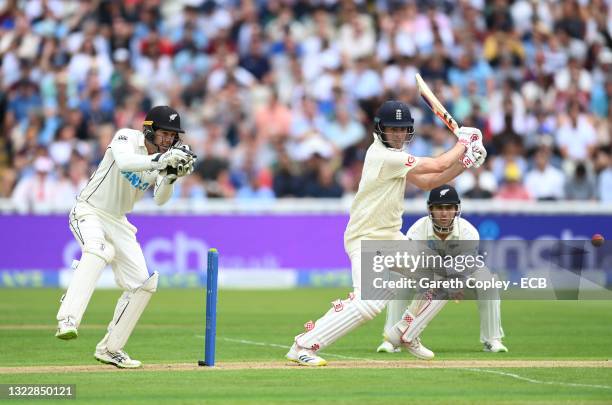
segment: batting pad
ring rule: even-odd
[[[405,312],[401,320],[395,324],[392,328],[385,330],[385,335],[388,341],[395,346],[399,346],[402,343],[410,342],[421,334],[428,324],[439,312],[447,302],[447,300],[433,300],[431,292],[419,293],[412,302],[410,306]]]
[[[409,300],[391,300],[387,306],[386,320],[383,330],[391,329],[395,324],[401,320],[407,307],[409,306],[410,302]]]
[[[115,352],[123,348],[147,305],[152,295],[156,290],[158,282],[158,273],[154,272],[141,286],[134,290],[126,292],[119,298],[115,311],[113,319],[109,326],[107,345],[107,349],[111,352]]]
[[[351,297],[349,299],[343,300],[338,299],[332,303],[332,307],[325,315],[315,322],[310,321],[306,325],[307,332],[297,336],[295,340],[298,346],[314,350],[318,350],[328,346],[360,325],[372,319],[382,311],[388,302],[387,300],[368,300],[366,301]]]

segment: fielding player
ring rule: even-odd
[[[94,355],[97,360],[123,368],[137,368],[142,362],[130,358],[123,349],[140,316],[157,287],[158,273],[149,274],[141,248],[135,236],[137,229],[129,223],[125,215],[150,187],[154,185],[154,200],[159,205],[166,203],[172,195],[173,183],[179,178],[192,173],[195,157],[186,145],[181,146],[179,133],[183,133],[178,112],[167,106],[156,106],[147,113],[142,131],[124,128],[116,132],[99,166],[77,198],[76,203],[70,213],[69,224],[73,234],[81,246],[82,254],[57,315],[58,325],[56,336],[61,339],[73,339],[77,337],[80,323],[98,279],[106,266],[111,264],[117,284],[124,290],[118,301],[106,334],[96,347]]]
[[[461,204],[457,191],[451,185],[445,185],[431,190],[427,203],[429,215],[418,219],[408,231],[406,235],[409,240],[427,240],[442,241],[457,240],[462,241],[479,240],[479,233],[467,220],[460,218],[461,210]],[[501,325],[500,302],[497,289],[489,289],[490,296],[477,290],[478,305],[480,316],[480,339],[484,346],[484,351],[493,352],[505,352],[509,350],[501,343],[504,333]],[[444,300],[431,300],[431,292],[417,292],[409,307],[407,300],[392,300],[387,307],[387,317],[385,327],[385,336],[403,318],[412,319],[426,305],[432,305],[441,307],[448,301]],[[378,348],[377,352],[397,352],[401,350],[399,346],[395,346],[386,339]],[[476,270],[473,276],[491,279],[491,274],[487,268]],[[426,356],[422,356],[423,353],[413,352],[418,358],[429,359],[434,357],[433,351]],[[426,326],[422,324],[421,333]]]
[[[482,134],[478,129],[463,127],[458,132],[458,142],[453,148],[436,158],[423,157],[417,158],[405,152],[403,148],[414,136],[413,120],[408,105],[398,101],[386,101],[378,110],[375,119],[374,141],[366,153],[361,181],[350,211],[350,219],[344,235],[345,249],[351,261],[353,286],[353,291],[346,300],[335,300],[330,310],[315,322],[310,321],[305,324],[306,332],[296,336],[294,343],[285,357],[302,365],[315,366],[325,365],[326,361],[315,353],[319,350],[328,346],[358,326],[378,315],[388,303],[388,299],[362,300],[360,288],[361,274],[361,240],[402,240],[406,238],[401,232],[406,180],[422,189],[432,189],[448,182],[469,167],[481,165],[486,157],[486,151],[482,143]],[[421,346],[417,335],[413,340],[397,342],[418,351]]]

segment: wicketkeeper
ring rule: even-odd
[[[450,241],[465,241],[457,244],[459,248],[471,246],[466,241],[476,241],[480,239],[477,229],[465,219],[460,217],[461,213],[461,201],[455,188],[450,185],[444,185],[430,191],[427,203],[429,215],[419,219],[410,227],[406,235],[409,240]],[[386,338],[376,351],[392,353],[401,351],[401,346],[392,344],[387,337],[401,333],[405,339],[411,339],[410,334],[419,336],[425,328],[427,324],[442,308],[447,303],[447,299],[440,300],[432,299],[432,294],[428,291],[417,292],[411,301],[396,299],[390,302],[387,307],[387,317],[383,334]],[[485,292],[477,290],[478,307],[480,316],[480,340],[484,345],[484,351],[493,352],[508,352],[502,341],[504,334],[501,323],[499,292],[495,288]],[[423,359],[430,359],[434,357],[434,353],[428,349],[419,351],[409,351],[417,357]],[[491,279],[492,275],[485,266],[471,275],[476,278]],[[411,320],[417,319],[417,315],[422,318],[427,318],[427,322],[423,322],[419,325],[413,324]],[[439,243],[440,247],[450,245]]]
[[[116,282],[124,291],[117,303],[113,317],[103,338],[97,345],[94,355],[97,360],[123,368],[135,368],[141,366],[141,362],[130,358],[123,349],[151,296],[157,290],[158,272],[149,273],[141,248],[135,236],[137,230],[124,215],[132,210],[135,202],[142,198],[147,189],[154,185],[154,200],[159,205],[166,203],[173,193],[173,185],[176,180],[191,173],[194,168],[195,156],[187,145],[183,145],[179,134],[184,132],[181,127],[179,113],[168,106],[156,106],[147,113],[142,131],[124,128],[117,131],[106,151],[102,161],[84,189],[80,193],[69,215],[70,229],[81,247],[82,254],[57,315],[58,324],[56,337],[67,340],[77,338],[79,326],[96,284],[104,268],[109,264],[112,268]]]

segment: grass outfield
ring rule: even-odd
[[[158,366],[139,371],[118,370],[95,362],[92,355],[96,343],[101,337],[113,311],[119,291],[98,291],[94,295],[76,341],[61,341],[53,337],[60,290],[37,289],[33,290],[2,290],[0,297],[0,383],[77,383],[77,398],[92,403],[168,403],[171,399],[183,403],[222,402],[226,403],[353,402],[383,403],[423,400],[451,403],[491,402],[500,403],[534,402],[551,403],[577,402],[612,403],[612,361],[597,367],[552,367],[547,363],[524,363],[508,368],[505,361],[501,366],[463,363],[469,360],[491,361],[514,360],[518,362],[540,360],[606,361],[612,358],[612,301],[506,301],[502,303],[502,317],[509,353],[493,354],[480,352],[478,311],[474,302],[449,303],[424,333],[424,343],[436,353],[436,361],[415,363],[407,353],[381,355],[374,352],[381,339],[382,316],[350,334],[324,352],[330,364],[328,368],[314,369],[283,365],[282,360],[288,346],[307,320],[316,318],[329,308],[331,300],[346,295],[346,290],[310,289],[271,291],[219,291],[217,359],[220,367],[214,370],[191,368],[202,356],[204,325],[204,296],[202,290],[163,290],[156,293],[128,345],[127,352],[147,365],[184,363],[181,367],[165,370]],[[461,366],[450,368],[401,368],[405,360],[407,366],[462,361]],[[259,364],[275,365],[270,369],[223,368],[231,362],[242,362],[248,367]],[[57,373],[48,368],[39,371],[28,367],[84,365]],[[356,361],[362,368],[346,368],[350,361]],[[388,359],[396,368],[381,368]],[[11,371],[6,367],[21,367]]]

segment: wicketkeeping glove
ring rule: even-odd
[[[159,173],[165,177],[165,181],[169,184],[172,184],[178,178],[191,174],[194,170],[194,166],[197,156],[193,153],[188,145],[182,145],[182,146],[170,149],[175,151],[174,156],[180,156],[177,160],[176,164],[169,165]]]
[[[174,146],[164,153],[156,155],[152,160],[154,164],[153,168],[161,171],[165,169],[170,166],[176,168],[180,164],[184,165],[191,161],[195,160],[196,156],[192,153],[190,149],[187,145],[175,148]]]

